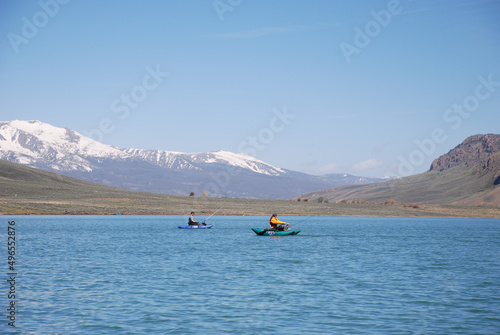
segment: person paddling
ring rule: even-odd
[[[274,229],[281,230],[281,231],[285,230],[285,225],[287,226],[290,224],[279,220],[278,221],[277,214],[272,214],[270,221],[271,228]]]
[[[189,218],[188,224],[191,225],[196,225],[198,226],[203,225],[201,223],[197,221],[194,217],[195,213],[193,212],[191,212],[191,214]]]

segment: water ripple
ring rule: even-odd
[[[213,217],[214,229],[203,231],[186,231],[175,228],[182,218],[173,216],[161,217],[66,217],[20,217],[17,221],[22,229],[19,252],[19,328],[23,334],[201,334],[496,334],[500,328],[500,297],[500,220],[373,218],[316,218],[314,224],[303,225],[301,235],[278,238],[256,236],[249,228],[265,225],[266,217]],[[283,218],[291,223],[295,218]]]

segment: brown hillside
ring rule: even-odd
[[[434,170],[443,171],[453,167],[462,165],[466,167],[472,167],[480,165],[487,165],[491,168],[498,167],[498,161],[489,161],[493,155],[500,152],[500,135],[492,134],[488,134],[486,135],[477,135],[469,137],[462,143],[447,153],[434,160],[429,170]]]
[[[178,196],[130,191],[87,182],[18,164],[0,160],[0,215],[27,214],[63,214],[69,212],[73,214],[177,214],[184,215],[192,211],[207,216],[220,209],[217,215],[267,215],[274,212],[286,215],[374,216],[435,217],[500,217],[500,207],[494,208],[463,206],[445,206],[423,205],[416,209],[405,206],[388,206],[372,204],[323,203],[308,201],[299,201],[229,198],[220,198],[192,196]]]
[[[351,200],[358,200],[382,202],[392,199],[402,203],[452,204],[469,205],[487,205],[500,206],[500,135],[490,134],[472,136],[446,154],[434,160],[429,171],[421,174],[407,177],[383,183],[354,186],[346,186],[304,194],[303,197],[314,199],[321,197],[330,201]]]

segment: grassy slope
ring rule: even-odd
[[[471,204],[486,204],[496,206],[500,205],[500,203],[493,200],[497,199],[489,194],[495,191],[498,187],[489,186],[493,183],[491,173],[484,173],[476,168],[464,169],[460,167],[456,167],[445,171],[430,171],[417,175],[407,177],[389,182],[365,185],[347,186],[305,194],[304,197],[315,199],[321,196],[332,201],[338,201],[346,199],[361,199],[367,201],[383,202],[392,199],[402,203],[448,204],[452,203]],[[490,195],[491,202],[485,201],[486,195]],[[477,197],[480,192],[484,193],[484,197]],[[471,201],[476,198],[483,200]]]
[[[425,205],[417,209],[404,207],[399,205],[365,204],[342,204],[277,200],[217,198],[178,196],[130,191],[87,182],[5,161],[0,160],[0,214],[62,214],[67,210],[74,214],[173,214],[186,215],[193,210],[199,215],[208,215],[223,207],[217,214],[232,215],[269,215],[275,212],[281,215],[343,215],[366,216],[415,216],[500,217],[500,208],[493,207],[445,206]]]
[[[309,193],[303,196],[314,199],[322,197],[331,201],[350,200],[358,199],[368,201],[382,202],[392,199],[404,203],[479,205],[484,205],[500,207],[500,135],[494,134],[479,135],[467,137],[463,142],[447,153],[434,160],[429,171],[421,174],[407,177],[385,183],[356,186],[346,186]]]

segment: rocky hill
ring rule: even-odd
[[[489,169],[493,169],[499,164],[495,160],[495,155],[500,152],[500,135],[489,134],[485,135],[477,135],[469,137],[462,143],[447,153],[434,160],[430,167],[430,171],[436,170],[439,171],[443,171],[458,166],[462,166],[465,168],[479,166]]]
[[[487,205],[500,206],[500,135],[493,134],[475,135],[468,138],[452,150],[433,161],[428,172],[382,183],[354,186],[343,186],[304,194],[303,197],[314,199],[321,197],[330,201],[355,200],[382,202],[393,200],[404,203],[452,204],[469,205]]]

